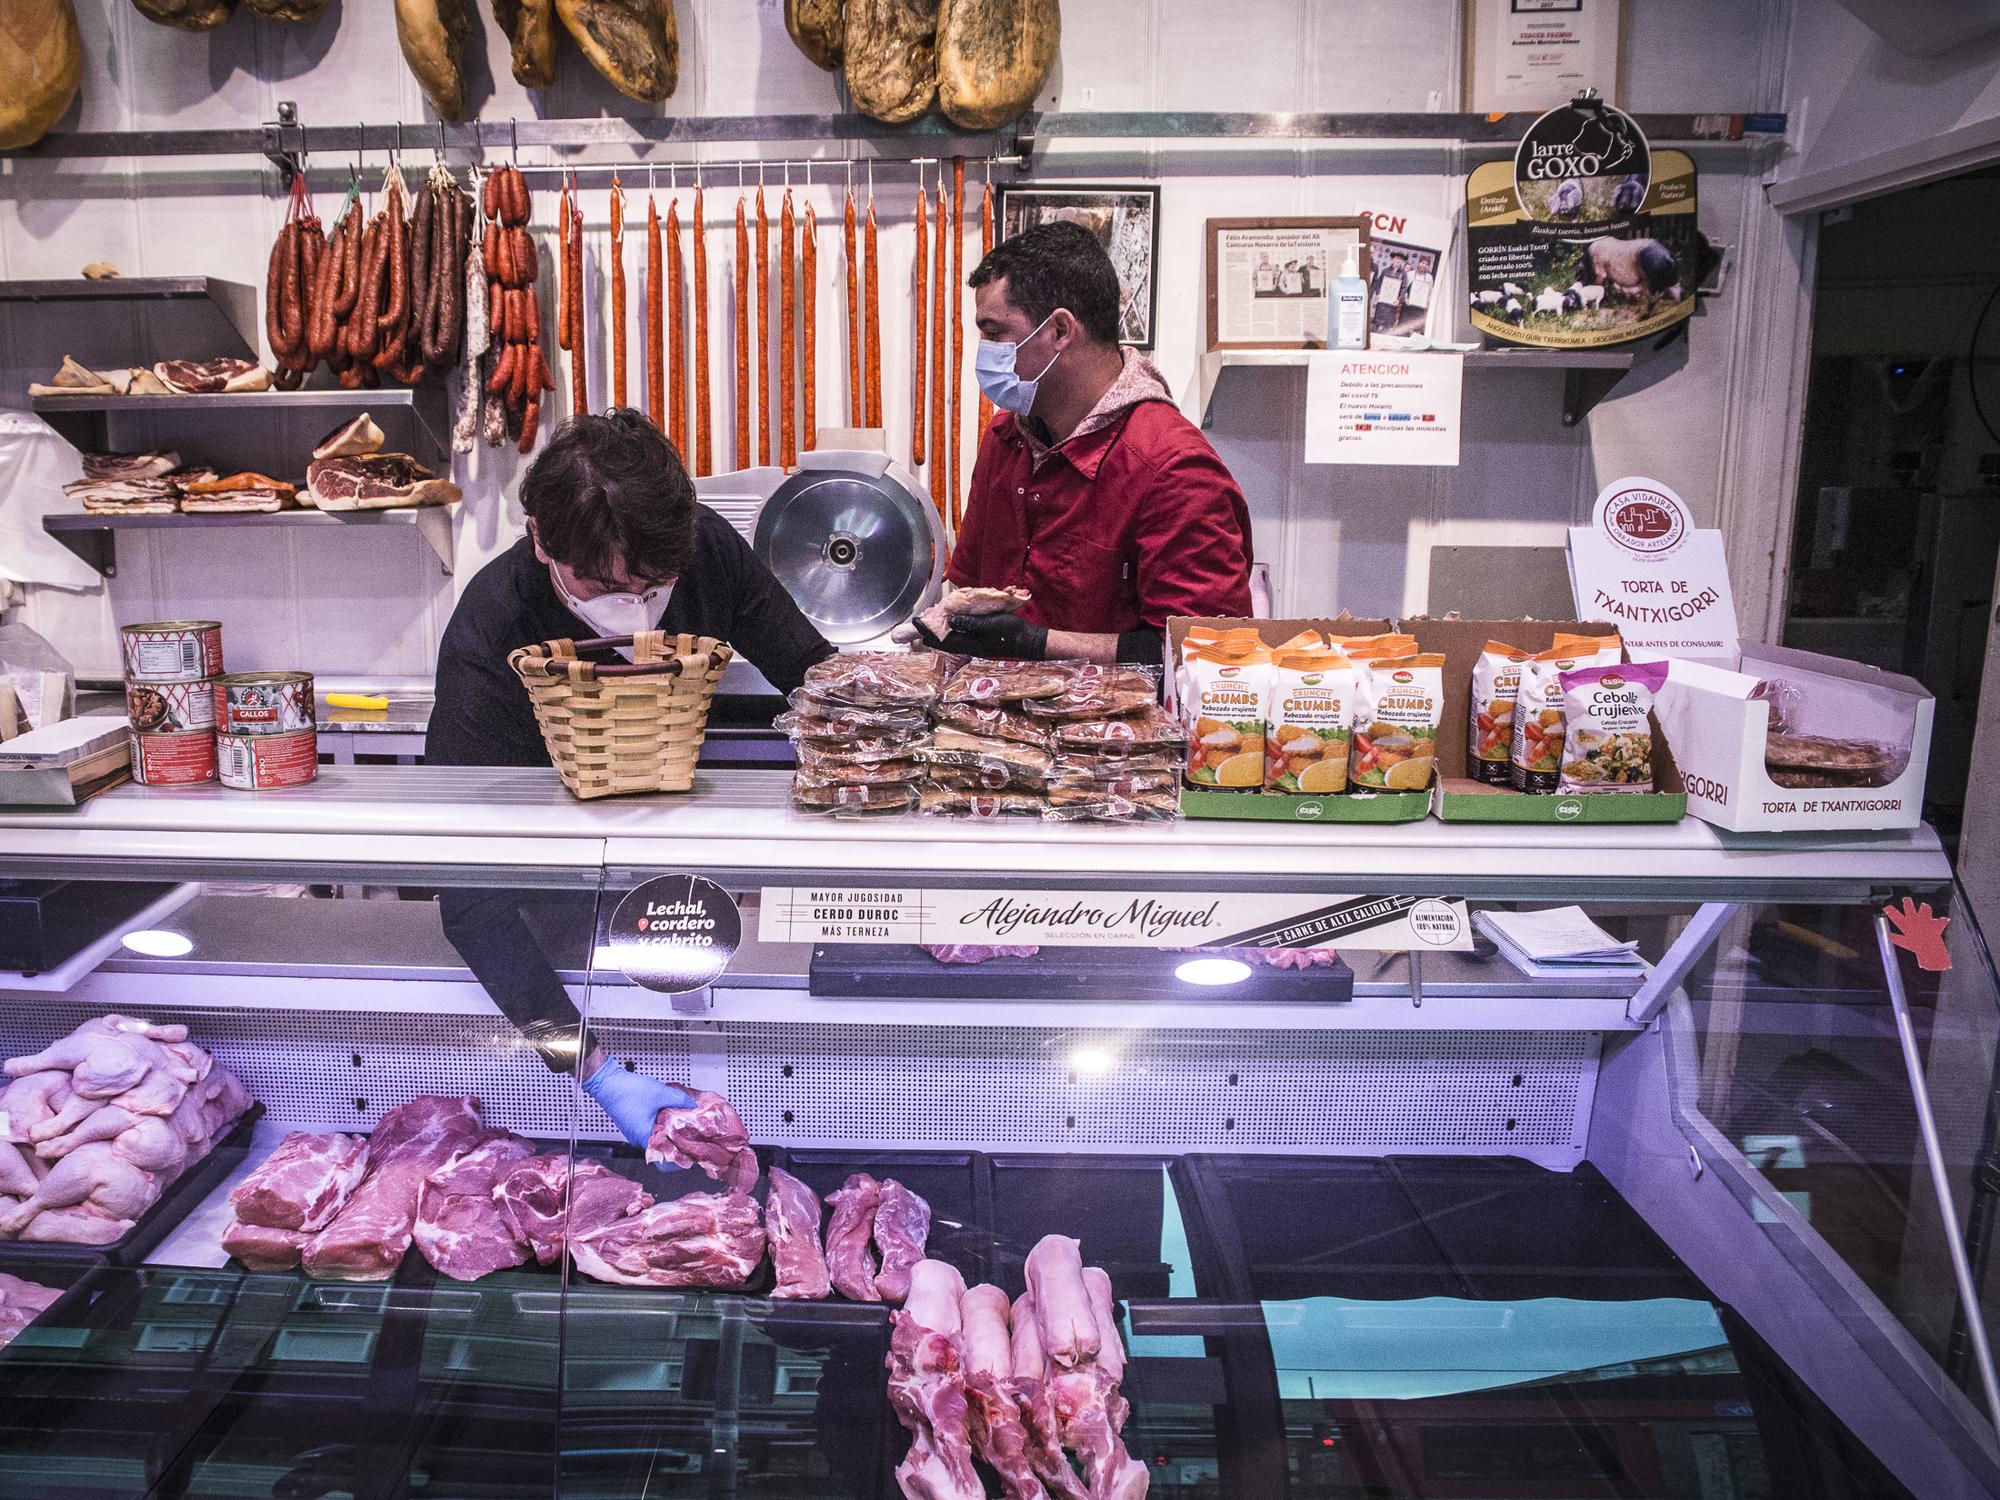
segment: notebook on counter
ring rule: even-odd
[[[1504,956],[1526,975],[1537,978],[1563,978],[1591,972],[1620,973],[1644,971],[1645,963],[1638,955],[1636,941],[1620,942],[1595,923],[1579,905],[1536,911],[1475,911],[1473,920],[1480,931],[1494,942]]]

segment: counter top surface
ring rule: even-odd
[[[966,822],[919,817],[826,820],[792,812],[785,771],[725,769],[701,773],[691,794],[579,801],[546,769],[365,766],[325,768],[310,787],[254,794],[217,787],[122,787],[70,812],[0,812],[0,857],[80,864],[117,859],[255,866],[270,875],[285,866],[390,864],[723,870],[768,883],[895,875],[956,882],[1121,878],[1146,886],[1351,889],[1355,880],[1532,892],[1545,888],[1612,898],[1657,895],[1813,896],[1948,879],[1949,865],[1933,830],[1807,835],[1729,833],[1692,818],[1673,825],[1590,826],[1445,823],[1434,819],[1396,825],[1313,825],[1184,821],[1131,825]]]

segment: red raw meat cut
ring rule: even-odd
[[[337,1133],[321,1135],[293,1131],[229,1196],[237,1218],[241,1223],[299,1231],[317,1231],[330,1223],[363,1178],[369,1158],[369,1143],[362,1137]]]
[[[832,1287],[850,1299],[867,1303],[881,1300],[875,1281],[879,1270],[871,1242],[882,1185],[869,1175],[857,1173],[850,1176],[839,1190],[825,1198],[833,1210],[826,1234],[826,1251]]]
[[[213,394],[235,389],[257,389],[268,385],[268,374],[259,385],[255,378],[263,373],[255,362],[232,358],[219,358],[204,361],[166,360],[153,365],[153,372],[174,394]]]
[[[572,1235],[568,1246],[576,1268],[597,1279],[622,1285],[656,1287],[690,1286],[732,1290],[744,1287],[762,1263],[766,1239],[755,1200],[746,1196],[696,1193],[661,1203],[586,1234]]]
[[[902,1303],[908,1295],[911,1268],[923,1258],[932,1215],[928,1203],[894,1179],[883,1179],[873,1223],[873,1239],[882,1263],[874,1284],[882,1302]]]
[[[226,1251],[250,1270],[269,1272],[289,1270],[299,1265],[303,1248],[313,1236],[304,1232],[236,1222],[231,1224],[222,1237],[221,1244]]]
[[[774,1299],[823,1299],[830,1291],[829,1269],[820,1243],[820,1202],[806,1184],[775,1166],[770,1169],[768,1194],[765,1209],[765,1226],[777,1283],[770,1295]]]
[[[970,1288],[961,1299],[961,1347],[973,1445],[981,1458],[1002,1477],[1004,1500],[1046,1500],[1047,1492],[1035,1473],[1028,1434],[1013,1396],[1005,1389],[1012,1370],[1008,1296],[998,1286],[984,1285]]]
[[[985,1490],[973,1465],[969,1410],[954,1332],[925,1328],[907,1309],[892,1314],[892,1341],[888,1360],[888,1396],[900,1422],[913,1435],[909,1452],[895,1473],[904,1494],[927,1500],[984,1500]]]
[[[524,1263],[530,1254],[527,1246],[503,1217],[493,1198],[494,1179],[505,1167],[532,1154],[532,1145],[515,1135],[500,1132],[465,1148],[456,1157],[430,1173],[421,1190],[413,1238],[420,1252],[441,1273],[456,1280],[470,1280]]]
[[[302,1265],[314,1277],[351,1280],[381,1280],[393,1276],[412,1241],[420,1192],[428,1174],[452,1158],[470,1138],[480,1136],[477,1099],[420,1096],[384,1116],[370,1140],[371,1159],[365,1179],[330,1225],[313,1236],[303,1250]]]
[[[1035,957],[1039,951],[1038,945],[987,945],[964,944],[960,945],[924,945],[935,961],[947,964],[977,964],[1001,957]]]
[[[1093,1363],[1053,1376],[1048,1382],[1065,1445],[1077,1453],[1093,1500],[1137,1500],[1147,1494],[1150,1476],[1144,1465],[1129,1455],[1118,1435],[1129,1415],[1129,1405],[1119,1392],[1117,1381],[1103,1368]]]
[[[747,1131],[736,1111],[723,1096],[705,1091],[695,1091],[695,1104],[685,1109],[663,1109],[657,1117],[645,1154],[649,1164],[699,1168],[733,1193],[747,1193],[756,1183],[760,1170],[754,1153],[750,1148]]]
[[[539,1264],[550,1265],[560,1257],[568,1233],[582,1234],[649,1207],[655,1200],[644,1188],[614,1172],[594,1158],[579,1158],[572,1164],[564,1153],[528,1157],[505,1168],[496,1179],[491,1194],[499,1213],[517,1238],[532,1250]]]
[[[1060,1423],[1046,1379],[1047,1363],[1040,1340],[1038,1320],[1030,1294],[1014,1301],[1009,1322],[1012,1351],[1012,1373],[1002,1386],[1014,1401],[1028,1440],[1027,1457],[1047,1489],[1061,1500],[1091,1500],[1089,1493],[1064,1456]]]

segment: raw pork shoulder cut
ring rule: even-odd
[[[909,1293],[910,1269],[923,1259],[931,1217],[929,1203],[895,1180],[883,1180],[873,1223],[873,1240],[880,1254],[881,1267],[874,1284],[882,1302],[902,1303]]]
[[[756,1183],[760,1168],[749,1144],[747,1131],[735,1109],[721,1095],[696,1090],[691,1108],[661,1110],[646,1149],[648,1163],[699,1168],[732,1192],[745,1193]]]
[[[778,1285],[770,1292],[773,1299],[821,1299],[829,1295],[830,1279],[819,1236],[820,1202],[804,1182],[774,1166],[769,1173],[769,1187],[765,1211],[765,1225]]]
[[[313,1235],[303,1232],[243,1223],[239,1221],[231,1224],[222,1237],[221,1246],[232,1256],[250,1270],[271,1272],[287,1270],[299,1265],[302,1251]]]
[[[268,389],[270,373],[251,361],[229,358],[219,358],[206,361],[169,360],[156,363],[153,367],[154,375],[175,394],[208,394]]]
[[[633,1286],[669,1287],[684,1286],[741,1289],[762,1263],[766,1241],[756,1202],[747,1196],[698,1193],[656,1204],[640,1213],[570,1239],[570,1253],[578,1269],[600,1280]]]
[[[315,1277],[352,1280],[380,1280],[393,1276],[412,1241],[419,1197],[425,1178],[481,1132],[475,1099],[422,1095],[386,1114],[371,1137],[369,1166],[364,1180],[330,1225],[316,1234],[303,1249],[302,1264]]]
[[[833,1210],[826,1234],[826,1249],[831,1285],[852,1300],[870,1302],[881,1300],[876,1284],[878,1267],[871,1243],[873,1226],[881,1195],[881,1183],[867,1174],[852,1174],[839,1189],[826,1197]]]
[[[520,1265],[528,1259],[528,1247],[502,1214],[492,1195],[496,1177],[505,1167],[533,1153],[530,1144],[518,1136],[500,1132],[481,1141],[430,1174],[421,1191],[413,1239],[421,1252],[440,1273],[458,1280],[475,1280],[492,1272]]]
[[[229,1195],[238,1219],[247,1224],[299,1231],[317,1231],[331,1222],[362,1180],[370,1153],[366,1139],[346,1134],[315,1135],[304,1131],[290,1133],[273,1153]]]
[[[504,1168],[495,1180],[491,1195],[505,1222],[543,1265],[553,1264],[561,1254],[568,1233],[583,1234],[650,1207],[654,1198],[642,1187],[590,1158],[578,1159],[572,1167],[566,1154],[553,1153],[525,1158]]]

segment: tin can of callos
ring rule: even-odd
[[[141,784],[155,786],[191,785],[212,782],[217,779],[216,735],[210,730],[168,733],[129,733],[132,779]]]
[[[214,684],[205,679],[195,682],[171,683],[126,682],[125,688],[130,724],[135,731],[146,734],[212,731],[216,726],[217,705]]]
[[[218,676],[224,671],[220,623],[212,621],[183,621],[133,624],[120,627],[127,680],[143,682],[191,682]]]
[[[225,734],[259,736],[289,734],[315,729],[314,685],[312,675],[301,672],[258,672],[231,674],[216,680],[214,716],[218,728]]]
[[[317,772],[317,735],[313,729],[281,734],[242,734],[225,732],[216,737],[220,779],[224,785],[241,790],[267,790],[300,786],[315,780]]]

